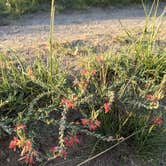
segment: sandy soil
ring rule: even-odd
[[[139,29],[144,25],[145,21],[145,16],[144,11],[142,6],[129,6],[127,7],[118,8],[114,7],[111,7],[103,9],[97,8],[91,8],[84,11],[69,11],[62,14],[57,14],[55,20],[55,36],[58,41],[63,42],[67,41],[84,40],[90,40],[96,43],[102,42],[106,36],[110,36],[112,40],[116,37],[116,35],[123,31],[124,27],[130,30],[135,30]],[[4,26],[0,26],[0,50],[16,49],[17,50],[25,50],[27,51],[36,47],[42,47],[48,45],[49,27],[49,13],[38,13],[34,14],[24,15],[20,20],[11,21],[10,25]],[[162,41],[164,36],[166,29],[166,19],[164,19],[163,24],[161,29],[161,33]],[[159,16],[163,10],[166,3],[161,3],[159,10]],[[123,28],[121,25],[119,21],[123,24]]]

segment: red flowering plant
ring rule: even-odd
[[[146,97],[147,102],[149,103],[148,108],[151,109],[158,109],[159,105],[159,101],[158,97],[154,96],[156,95],[147,94]]]
[[[62,148],[57,146],[54,146],[50,148],[51,157],[48,158],[54,158],[52,159],[60,157],[66,159],[67,155],[67,153],[66,148]]]
[[[96,119],[97,120],[87,119],[81,119],[82,126],[83,124],[84,126],[87,125],[90,130],[94,131],[98,128],[96,127],[100,127],[101,123],[100,121]]]
[[[160,99],[161,101],[164,97],[164,91],[160,88],[162,87],[160,87],[158,91],[157,90],[154,94],[148,93],[150,94],[146,94],[145,100],[146,99],[148,107],[147,105],[147,107],[152,110],[154,109],[158,109],[160,106]],[[162,81],[160,86],[163,86],[161,85],[164,84],[164,81]]]
[[[112,104],[114,100],[114,92],[112,91],[111,90],[106,98],[105,96],[105,102],[103,106],[104,108],[105,113],[108,113],[111,109]]]
[[[64,138],[64,140],[65,146],[69,147],[73,147],[75,143],[76,144],[79,144],[80,142],[80,141],[77,134],[72,134],[74,135],[71,135],[67,137]]]
[[[154,125],[161,126],[165,123],[164,122],[163,118],[159,117],[156,117],[151,120]]]
[[[22,124],[16,124],[15,128],[14,126],[14,131],[15,131],[17,136],[14,136],[9,145],[9,149],[16,151],[14,150],[18,149],[21,150],[20,156],[22,157],[18,160],[24,160],[27,164],[31,164],[30,165],[35,163],[36,159],[37,155],[38,157],[38,153],[35,149],[34,151],[32,143],[29,139],[26,138],[25,133],[27,128],[26,125]]]
[[[71,75],[68,73],[74,73],[73,70],[67,71],[62,69],[61,64],[64,64],[65,59],[60,56],[54,56],[54,47],[56,53],[61,54],[56,44],[55,45],[52,38],[53,26],[52,20],[50,35],[50,57],[39,58],[39,55],[34,63],[27,67],[28,63],[22,63],[20,59],[16,56],[17,61],[13,61],[13,57],[0,54],[0,105],[1,113],[0,120],[6,123],[1,122],[0,128],[6,129],[2,124],[11,124],[19,119],[18,118],[30,125],[26,127],[24,124],[17,124],[14,129],[15,135],[9,144],[9,148],[15,151],[20,151],[20,160],[24,160],[28,164],[32,164],[36,161],[39,154],[34,148],[34,143],[36,138],[42,138],[43,126],[55,128],[59,131],[51,130],[46,130],[46,140],[51,137],[54,132],[56,145],[49,150],[50,158],[54,158],[59,157],[66,158],[70,148],[80,144],[81,140],[77,133],[82,133],[104,141],[118,141],[123,136],[125,137],[133,133],[138,133],[137,137],[144,144],[148,137],[143,136],[151,133],[151,127],[164,127],[165,120],[162,114],[165,110],[165,106],[160,110],[162,104],[160,100],[165,94],[165,84],[166,80],[165,73],[165,52],[153,49],[152,33],[150,33],[150,42],[145,42],[148,38],[148,33],[144,34],[137,40],[135,44],[133,39],[132,45],[125,50],[118,49],[116,51],[109,49],[109,51],[100,55],[87,51],[88,56],[80,56],[79,59],[85,59],[84,64],[80,65],[78,70],[74,76],[75,80],[71,82]],[[52,2],[52,11],[51,15],[53,18],[55,5]],[[160,115],[153,113],[157,111],[161,113]],[[27,133],[27,128],[32,131]],[[138,132],[142,129],[141,134]],[[64,61],[61,63],[60,59]]]
[[[94,69],[88,69],[84,67],[80,70],[80,72],[79,77],[73,77],[75,78],[75,82],[74,80],[73,85],[79,89],[82,95],[84,93],[88,87],[90,82],[91,82],[91,78],[93,78],[96,73],[96,70]]]
[[[63,98],[62,100],[61,98],[61,103],[63,106],[64,104],[66,108],[69,109],[74,107],[74,104],[71,100]]]

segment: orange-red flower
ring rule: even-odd
[[[67,155],[66,149],[55,146],[50,148],[50,152],[55,153],[54,156],[55,157],[64,157],[62,158],[66,159]]]
[[[109,103],[105,103],[104,106],[105,113],[108,113],[110,110],[111,109]]]
[[[97,70],[93,69],[90,71],[90,75],[93,75],[97,72],[95,71]]]
[[[161,126],[164,122],[162,118],[160,117],[155,117],[157,118],[153,118],[152,121],[155,125],[157,125]]]
[[[22,147],[23,149],[22,150],[22,154],[29,153],[31,151],[32,147],[32,142],[28,140],[24,143],[26,144]]]
[[[32,142],[28,140],[24,137],[22,137],[19,139],[16,137],[15,136],[11,142],[10,141],[9,147],[10,149],[14,149],[14,151],[17,146],[21,151],[21,156],[22,156],[24,157],[20,158],[20,160],[24,160],[27,164],[33,164],[34,162],[35,156],[37,155],[37,151],[36,150],[32,150]]]
[[[85,69],[82,69],[81,72],[82,75],[86,76],[90,73]]]
[[[32,67],[28,67],[27,70],[27,74],[29,77],[33,77],[34,76]]]
[[[38,152],[36,150],[32,150],[32,152],[25,154],[26,155],[22,157],[21,160],[23,160],[28,164],[34,164],[35,157],[36,157]]]
[[[93,69],[89,71],[85,69],[82,69],[81,72],[81,74],[85,76],[85,77],[89,76],[93,76],[96,72],[96,71],[97,70]]]
[[[11,149],[15,149],[18,145],[19,139],[17,137],[13,137],[13,140],[10,142],[9,147]]]
[[[92,130],[97,130],[95,129],[101,125],[101,122],[98,120],[84,119],[82,119],[81,122],[83,125],[88,125],[89,129]]]
[[[50,148],[50,152],[54,152],[53,153],[57,152],[58,148],[59,147],[55,146]]]
[[[157,97],[153,96],[155,95],[148,94],[147,96],[146,94],[146,99],[150,101],[157,102]]]
[[[62,156],[65,160],[67,156],[67,151],[64,149],[63,148],[60,152],[61,158]]]
[[[74,103],[71,101],[67,99],[62,98],[64,99],[61,100],[61,104],[64,105],[69,109],[69,108],[73,108],[74,107]]]
[[[65,145],[69,147],[73,147],[74,146],[74,142],[75,143],[79,144],[80,142],[77,135],[73,135],[68,138],[66,136],[64,139]]]

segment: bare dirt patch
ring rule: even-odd
[[[55,20],[55,38],[60,42],[80,40],[87,40],[91,41],[95,45],[101,43],[109,41],[110,46],[116,38],[120,33],[124,33],[124,27],[129,30],[137,31],[143,27],[145,23],[145,16],[144,11],[142,6],[129,6],[127,7],[118,8],[114,7],[111,7],[103,9],[99,8],[91,8],[84,11],[75,11],[73,12],[69,11],[62,14],[57,14]],[[11,21],[10,25],[0,26],[0,50],[7,50],[12,49],[17,50],[21,50],[26,54],[33,54],[32,50],[39,49],[47,47],[48,43],[49,29],[49,13],[39,13],[35,14],[31,14],[23,16],[20,20]],[[160,40],[164,41],[165,37],[164,33],[166,30],[166,21],[164,20],[162,25],[160,29]],[[162,12],[165,5],[165,3],[161,3],[159,9],[159,15]],[[123,24],[123,28],[121,25],[119,21]]]

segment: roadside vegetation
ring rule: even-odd
[[[136,148],[139,153],[144,155],[145,158],[151,159],[152,164],[157,165],[160,154],[165,153],[165,137],[166,133],[165,113],[166,109],[165,102],[166,76],[166,49],[160,46],[155,40],[164,16],[165,11],[157,19],[157,10],[158,6],[153,3],[152,8],[147,14],[145,27],[135,40],[132,40],[134,37],[126,30],[126,34],[131,40],[124,48],[116,52],[109,50],[101,54],[96,53],[88,47],[85,54],[80,53],[78,49],[73,51],[72,56],[77,57],[76,66],[72,69],[66,69],[64,61],[63,52],[65,48],[61,49],[61,52],[57,51],[59,46],[55,41],[53,37],[54,23],[54,1],[52,1],[51,10],[50,37],[50,42],[49,55],[44,56],[38,55],[30,60],[23,59],[14,52],[9,55],[0,54],[0,136],[2,140],[6,136],[11,138],[9,145],[9,149],[16,151],[20,155],[19,160],[31,165],[35,164],[40,165],[41,163],[45,165],[52,160],[72,158],[70,154],[72,150],[76,148],[79,152],[79,146],[82,145],[85,139],[93,138],[96,142],[92,145],[93,150],[88,160],[76,163],[80,166],[93,159],[93,155],[102,151],[105,144],[108,149],[113,146],[117,146],[123,142],[130,140],[130,145]]]

